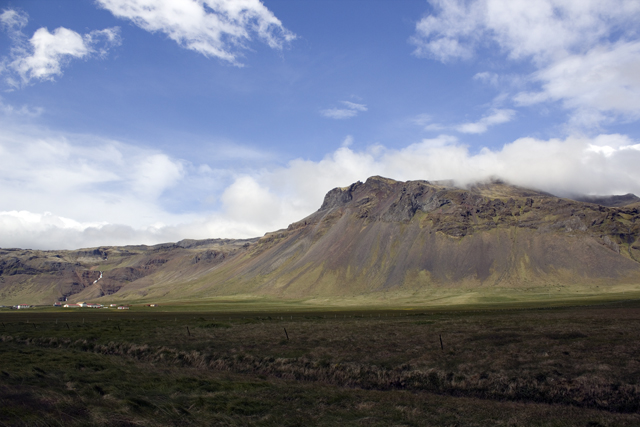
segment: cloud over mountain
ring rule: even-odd
[[[640,193],[640,144],[626,136],[617,134],[544,140],[523,137],[494,150],[485,148],[473,153],[463,142],[452,136],[444,135],[399,148],[389,148],[377,144],[359,150],[344,145],[317,161],[296,158],[283,166],[249,171],[229,169],[213,174],[211,168],[171,157],[157,150],[145,150],[115,141],[88,141],[72,135],[49,137],[11,133],[0,138],[0,178],[4,196],[0,202],[0,240],[3,246],[44,248],[90,246],[102,244],[154,243],[191,238],[226,237],[253,237],[284,227],[318,209],[327,190],[375,175],[389,176],[399,180],[432,180],[453,179],[461,185],[498,176],[514,184],[546,191],[559,195]],[[215,196],[218,204],[193,207],[182,213],[173,210],[183,193]],[[219,186],[221,176],[226,184]]]

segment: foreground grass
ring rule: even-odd
[[[538,310],[421,312],[373,311],[256,314],[131,312],[119,314],[83,311],[71,313],[2,313],[0,335],[0,425],[489,425],[640,425],[640,308],[635,302],[613,305]]]

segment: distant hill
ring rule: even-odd
[[[582,201],[582,202],[598,204],[599,205],[611,207],[620,207],[637,204],[640,202],[640,198],[633,194],[629,193],[624,195],[598,196],[580,196],[572,197],[573,200]]]
[[[45,251],[22,249],[0,249],[0,305],[21,303],[30,304],[51,303],[55,301],[73,301],[92,300],[117,294],[122,289],[142,289],[158,281],[158,277],[165,278],[178,286],[182,282],[198,275],[257,242],[258,238],[241,240],[227,239],[185,240],[180,242],[146,246],[104,247],[76,250]]]
[[[335,300],[343,297],[411,295],[441,289],[454,289],[480,293],[502,288],[528,290],[553,286],[563,288],[594,286],[610,287],[622,284],[640,285],[640,208],[637,204],[615,207],[567,199],[497,181],[459,189],[446,182],[409,181],[401,182],[381,177],[371,177],[364,183],[360,182],[328,192],[319,210],[285,229],[270,233],[258,239],[189,241],[155,246],[104,247],[80,251],[52,251],[0,250],[0,304],[50,302],[67,297],[70,301],[108,299],[162,301],[240,295],[259,295],[277,298],[322,298]]]

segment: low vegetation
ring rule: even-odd
[[[33,310],[0,313],[0,425],[338,425],[640,425],[640,303],[620,302],[588,307],[533,309],[449,311],[408,311],[404,310],[271,313],[156,312],[140,308],[124,313],[84,309],[72,313]]]

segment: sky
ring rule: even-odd
[[[0,248],[69,249],[106,245],[151,244],[189,239],[256,237],[287,226],[317,210],[328,190],[379,175],[399,180],[455,180],[460,186],[495,178],[562,196],[640,193],[640,3],[636,0],[262,0],[0,0]]]

